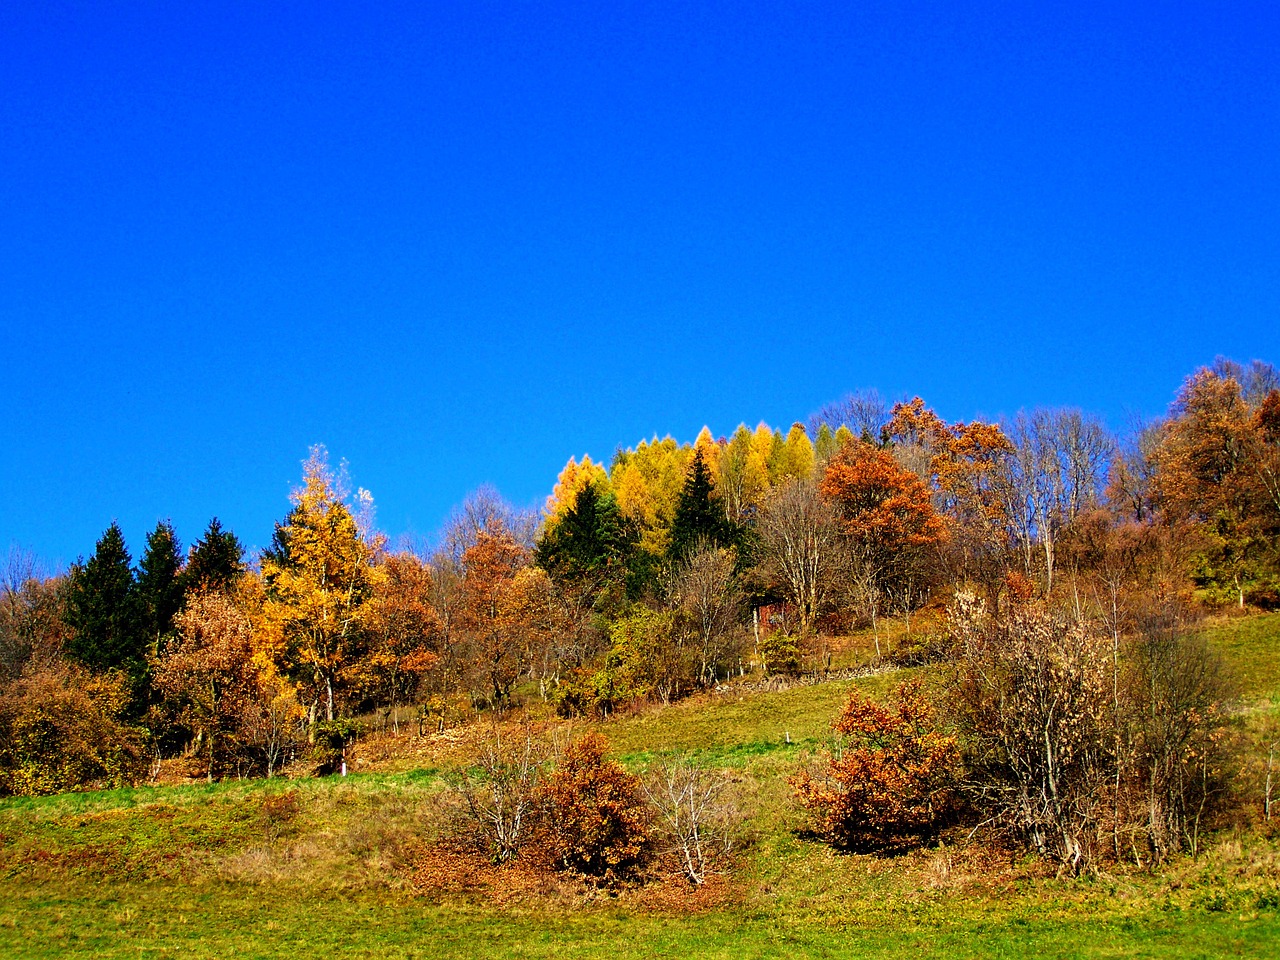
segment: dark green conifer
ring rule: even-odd
[[[216,516],[211,521],[202,538],[198,539],[192,547],[184,576],[187,591],[201,590],[228,591],[244,571],[243,546],[233,532],[224,529]],[[282,537],[278,527],[276,537]]]
[[[275,525],[271,545],[262,552],[262,562],[269,562],[281,568],[292,566],[293,562],[290,553],[289,539],[291,528],[295,525],[304,521],[304,513],[300,507],[296,506],[289,512],[284,521],[278,521]]]
[[[677,503],[671,529],[671,537],[668,553],[668,560],[682,559],[699,541],[722,547],[736,547],[740,538],[738,526],[727,519],[722,502],[713,496],[713,487],[710,474],[703,460],[701,450],[697,450],[686,476],[684,485]]]
[[[139,565],[136,586],[139,614],[148,645],[158,652],[163,638],[172,632],[174,618],[183,605],[184,593],[181,575],[181,547],[170,522],[162,520],[148,536],[145,551]]]
[[[86,563],[76,563],[71,572],[64,618],[75,633],[67,645],[69,654],[92,670],[103,671],[118,669],[125,671],[134,681],[135,703],[139,703],[146,672],[147,636],[140,610],[131,559],[118,524],[113,522],[97,543],[95,553]]]
[[[591,581],[607,582],[620,579],[638,539],[636,532],[622,515],[611,492],[599,493],[593,483],[587,483],[578,493],[572,506],[556,524],[548,529],[537,545],[535,552],[535,560],[555,578],[574,582]]]

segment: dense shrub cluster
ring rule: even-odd
[[[607,884],[620,882],[637,875],[649,852],[649,812],[645,804],[639,779],[627,773],[618,763],[606,756],[607,743],[601,735],[592,733],[569,745],[553,770],[542,780],[536,795],[542,825],[537,839],[553,866]]]
[[[854,849],[884,848],[905,841],[918,841],[932,834],[954,809],[958,780],[959,751],[956,738],[937,729],[939,721],[922,681],[914,680],[902,685],[887,708],[855,691],[833,725],[839,739],[836,749],[824,767],[804,771],[792,780],[801,804],[814,812],[818,831],[833,844]]]
[[[1218,662],[1181,620],[1176,603],[1153,607],[1134,619],[1131,633],[1105,633],[1099,626],[1027,604],[993,618],[973,595],[961,595],[951,614],[955,660],[947,669],[942,714],[935,712],[917,680],[902,687],[888,708],[855,693],[835,723],[840,745],[823,768],[802,773],[794,782],[800,802],[813,811],[818,830],[833,843],[858,849],[881,848],[927,836],[962,799],[974,822],[999,831],[1074,873],[1092,868],[1103,858],[1155,862],[1178,850],[1195,850],[1202,830],[1227,805],[1233,758],[1226,682]]]
[[[96,675],[72,665],[57,664],[30,671],[7,686],[0,700],[0,794],[49,794],[73,789],[118,787],[135,782],[146,772],[148,764],[142,732],[119,720],[129,697],[127,680],[118,675]]]

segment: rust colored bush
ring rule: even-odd
[[[648,852],[649,817],[640,781],[607,756],[607,741],[600,735],[592,732],[568,747],[559,765],[540,783],[539,796],[543,826],[538,839],[539,850],[556,869],[572,872],[598,883],[613,884],[634,877],[644,863]]]
[[[127,680],[118,673],[96,675],[69,663],[56,663],[41,667],[0,688],[0,796],[52,794],[68,790],[116,787],[137,782],[146,772],[143,732],[122,721],[129,697]]]
[[[881,705],[855,690],[833,726],[840,738],[837,749],[822,768],[803,772],[791,780],[801,804],[815,814],[817,832],[836,846],[860,850],[891,847],[932,834],[954,806],[959,754],[956,738],[942,732],[919,679],[902,684],[889,707]]]

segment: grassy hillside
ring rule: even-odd
[[[1082,880],[1056,879],[1038,862],[965,844],[963,834],[900,857],[842,855],[807,837],[785,779],[824,741],[831,718],[853,684],[881,692],[903,677],[897,674],[780,690],[731,690],[599,725],[626,764],[638,769],[659,753],[691,753],[730,772],[746,821],[738,866],[732,876],[690,895],[674,880],[607,896],[509,868],[464,867],[450,884],[422,882],[443,824],[444,772],[466,754],[473,730],[432,738],[402,737],[366,744],[360,773],[346,778],[161,787],[0,801],[0,957],[281,956],[307,952],[362,957],[593,957],[918,956],[1204,957],[1273,955],[1280,938],[1280,843],[1265,823],[1225,825],[1196,860],[1183,858],[1154,873],[1131,871]],[[1245,759],[1238,787],[1257,809],[1266,744],[1274,739],[1280,698],[1280,615],[1223,621],[1208,631],[1240,676]]]

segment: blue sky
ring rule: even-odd
[[[0,422],[0,547],[18,543],[57,567],[85,554],[114,517],[136,553],[156,520],[169,517],[188,544],[216,514],[249,545],[265,545],[310,444],[322,441],[376,497],[385,530],[430,536],[468,491],[489,482],[518,504],[540,503],[569,454],[602,458],[655,432],[690,441],[704,423],[720,435],[762,419],[783,427],[854,388],[875,387],[888,397],[918,394],[953,421],[1041,405],[1078,405],[1122,426],[1126,412],[1162,413],[1183,377],[1219,355],[1280,361],[1280,14],[1272,3],[625,3],[133,4],[8,4],[0,9],[0,375],[9,405]]]

